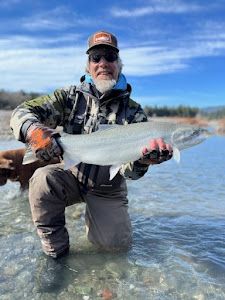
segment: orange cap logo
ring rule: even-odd
[[[95,43],[103,42],[112,43],[111,36],[110,34],[106,33],[97,33],[94,37],[94,43]]]

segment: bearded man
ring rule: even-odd
[[[29,201],[33,220],[40,238],[44,253],[54,258],[64,255],[69,249],[69,239],[68,232],[65,226],[65,208],[73,204],[82,202],[86,203],[85,221],[86,221],[88,239],[97,246],[110,251],[128,249],[131,244],[132,236],[131,224],[128,212],[128,205],[126,179],[136,180],[142,177],[147,172],[149,165],[162,162],[171,158],[172,152],[170,145],[165,144],[163,140],[151,140],[143,151],[143,155],[139,160],[123,165],[113,180],[109,180],[109,166],[101,166],[82,163],[74,166],[70,169],[64,170],[61,165],[49,166],[36,170],[30,181],[29,192]],[[59,135],[54,129],[58,126],[62,126],[64,132],[71,134],[89,134],[97,130],[100,124],[115,124],[124,125],[137,122],[146,122],[147,118],[141,106],[130,98],[131,88],[122,72],[122,62],[120,58],[117,38],[111,33],[104,31],[97,31],[88,40],[88,48],[86,52],[88,57],[85,75],[81,77],[81,85],[55,90],[53,94],[40,97],[23,103],[14,110],[11,120],[11,125],[16,139],[28,144],[39,159],[47,161],[55,157],[63,157],[63,151],[58,142]],[[153,150],[157,154],[153,159],[148,153]]]

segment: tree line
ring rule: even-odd
[[[144,110],[149,117],[192,117],[196,117],[199,112],[200,112],[199,108],[195,107],[192,107],[180,105],[176,107],[161,106],[163,107],[153,106],[145,106]]]
[[[225,117],[225,106],[219,107],[213,110],[202,110],[196,107],[184,106],[185,105],[180,105],[175,107],[161,106],[144,106],[144,110],[149,117],[193,117],[200,116],[208,118],[217,119]],[[0,92],[0,109],[11,110],[26,100],[33,99],[42,95],[40,93],[32,92],[28,93],[23,91],[23,90],[15,92],[9,92],[2,89]]]

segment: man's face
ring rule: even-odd
[[[108,49],[104,48],[98,48],[92,50],[89,55],[89,72],[93,80],[111,80],[113,79],[117,81],[120,69],[119,70],[118,57],[118,53],[113,50],[109,48]]]

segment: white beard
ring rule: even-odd
[[[96,87],[99,92],[103,94],[108,91],[112,89],[116,84],[116,80],[115,79],[105,80],[95,80],[97,79],[93,80]]]

